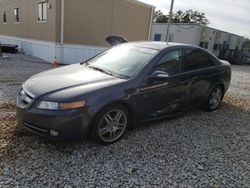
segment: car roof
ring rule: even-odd
[[[124,44],[138,47],[147,48],[158,50],[159,50],[159,51],[172,46],[187,47],[197,47],[192,45],[187,44],[177,43],[167,42],[151,41],[139,41],[137,42],[129,42]]]

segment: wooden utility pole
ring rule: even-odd
[[[173,12],[174,0],[171,0],[171,4],[170,9],[168,22],[167,27],[166,38],[166,42],[170,41],[169,40],[169,36],[170,32],[169,34],[170,30],[170,26],[172,18]]]

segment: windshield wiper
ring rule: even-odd
[[[93,69],[104,73],[109,75],[114,76],[114,74],[110,72],[99,67],[93,66],[88,66],[88,67]]]

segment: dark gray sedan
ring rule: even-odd
[[[217,110],[229,86],[231,77],[231,69],[229,63],[220,60],[205,50],[194,46],[179,44],[160,42],[134,42],[119,45],[110,49],[83,63],[71,65],[44,72],[34,76],[29,79],[24,83],[17,97],[17,111],[19,122],[28,130],[40,136],[61,140],[83,138],[91,138],[102,144],[110,144],[119,140],[124,134],[127,129],[136,126],[137,122],[146,121],[169,117],[196,106],[202,106],[209,111]]]

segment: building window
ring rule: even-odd
[[[38,21],[47,21],[47,2],[39,2],[38,5]]]
[[[214,44],[214,48],[212,49],[217,50],[221,50],[222,46],[221,44]]]
[[[199,46],[203,48],[208,49],[209,42],[207,42],[201,41]]]
[[[15,8],[14,11],[14,16],[15,22],[20,22],[19,12],[19,8]]]
[[[7,23],[7,14],[5,10],[3,13],[3,23]]]
[[[210,42],[205,42],[204,44],[204,48],[207,49],[208,49],[209,43]]]

